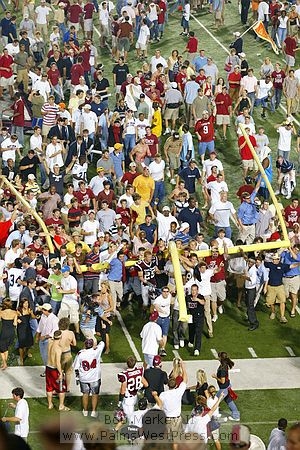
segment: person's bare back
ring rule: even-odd
[[[62,332],[62,336],[60,342],[60,346],[63,354],[64,353],[70,351],[71,351],[71,346],[76,346],[76,340],[74,332],[70,330],[63,330]]]
[[[60,345],[60,341],[52,340],[49,341],[48,349],[48,353],[47,366],[52,368],[56,368],[61,374],[61,360],[62,350]]]

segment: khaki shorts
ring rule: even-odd
[[[84,30],[85,32],[89,32],[93,31],[93,19],[84,19],[84,23],[83,21],[84,26]]]
[[[0,86],[5,88],[9,86],[13,86],[15,81],[15,78],[13,74],[12,76],[8,78],[2,77],[0,79]]]
[[[147,50],[147,44],[142,44],[138,42],[136,42],[136,44],[135,48],[138,49],[142,50],[143,51]]]
[[[112,35],[112,48],[117,48],[118,39],[117,36]]]
[[[299,276],[289,277],[284,277],[283,280],[283,284],[285,289],[285,293],[286,297],[288,297],[290,292],[292,294],[297,294],[300,288],[300,276],[298,275]]]
[[[245,283],[245,277],[243,275],[239,274],[233,274],[233,277],[235,281],[236,285],[237,288],[240,289],[244,287]]]
[[[180,160],[179,156],[176,156],[176,155],[172,153],[168,153],[169,161],[169,165],[170,169],[178,169],[180,165]]]
[[[253,170],[254,166],[254,160],[252,159],[250,160],[242,160],[242,165],[243,169]]]
[[[177,120],[179,116],[179,108],[169,109],[171,108],[166,107],[163,117],[164,119],[169,120]]]
[[[290,55],[286,55],[286,64],[290,67],[294,67],[295,65],[295,59],[294,57]]]
[[[42,136],[46,136],[46,138],[49,132],[52,127],[53,126],[44,125],[43,123],[42,128]]]
[[[226,298],[226,281],[224,280],[216,283],[212,282],[211,281],[211,286],[212,290],[211,299],[212,302],[217,302],[217,300],[224,302]]]
[[[100,25],[100,29],[101,37],[107,37],[109,34],[109,29],[108,27],[101,24]]]
[[[285,303],[286,299],[285,290],[283,285],[279,285],[281,286],[268,286],[267,289],[266,301],[267,305],[273,305],[276,303]]]
[[[70,321],[70,323],[74,323],[75,324],[79,322],[79,306],[78,302],[74,301],[66,301],[62,300],[61,305],[58,315],[59,320],[60,318],[69,317]]]
[[[222,124],[226,125],[230,124],[230,116],[228,115],[218,115],[217,113],[216,118],[216,124],[219,125],[224,125]]]
[[[69,22],[69,28],[72,26],[74,26],[76,32],[77,32],[79,31],[80,23],[75,23]]]

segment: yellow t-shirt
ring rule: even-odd
[[[134,202],[131,206],[130,209],[136,213],[137,215],[136,222],[134,222],[138,225],[139,225],[145,222],[146,210],[146,209],[149,205],[149,203],[143,200],[141,200],[141,204],[140,205],[136,205]]]
[[[158,110],[154,111],[152,121],[152,133],[158,137],[158,138],[161,136],[162,132],[162,119],[161,112],[158,108]]]
[[[141,195],[142,199],[147,202],[148,202],[152,199],[149,197],[153,194],[154,189],[155,185],[154,181],[151,177],[147,177],[143,175],[140,175],[134,179],[133,186],[138,194]],[[152,194],[151,193],[152,190]]]

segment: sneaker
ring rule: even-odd
[[[171,131],[171,133],[172,135],[175,131],[173,128]]]
[[[231,416],[230,416],[227,418],[231,421],[240,421],[240,418],[235,418]]]
[[[193,348],[194,346],[195,345],[189,342],[188,343],[188,348]]]
[[[165,132],[163,134],[165,135],[170,134],[171,130],[168,128],[166,128]]]
[[[175,179],[171,179],[170,182],[170,184],[175,185],[176,185],[176,183]]]
[[[171,173],[169,169],[166,171],[166,175],[169,179],[171,177]]]
[[[175,350],[179,350],[179,345],[177,344],[175,344],[174,347]]]
[[[181,348],[183,348],[185,345],[185,341],[184,340],[180,340],[180,342],[179,343]]]
[[[281,192],[277,189],[274,193],[275,195],[279,195],[280,193]]]
[[[223,311],[223,307],[221,304],[218,308],[218,312],[221,314],[223,314],[224,310]]]
[[[209,338],[213,338],[213,333],[211,332],[208,333]]]
[[[84,417],[87,417],[88,415],[88,411],[84,410],[82,410],[82,413]]]
[[[291,194],[290,194],[285,197],[287,199],[291,199]]]
[[[196,349],[194,352],[194,356],[199,356],[200,353],[199,350]]]
[[[214,314],[216,315],[213,315],[212,320],[212,322],[216,322],[218,319],[218,315]]]
[[[92,419],[93,418],[97,418],[98,416],[98,412],[96,411],[92,411],[91,414]]]
[[[285,316],[282,316],[280,319],[280,323],[287,323],[287,320]]]
[[[274,320],[276,318],[276,314],[275,313],[271,313],[269,317],[271,319],[269,320]]]
[[[161,357],[162,356],[167,356],[167,351],[166,353],[165,349],[161,349],[159,353]]]

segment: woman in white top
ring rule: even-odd
[[[280,48],[281,47],[287,35],[287,30],[288,18],[285,10],[283,10],[279,13],[282,14],[278,17],[278,21],[279,25],[277,31],[277,35],[279,43]]]

